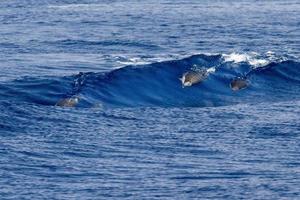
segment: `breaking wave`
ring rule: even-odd
[[[130,65],[104,73],[80,73],[72,76],[62,77],[46,77],[41,78],[25,77],[21,79],[2,83],[0,86],[1,101],[6,101],[18,103],[27,103],[47,105],[55,105],[59,100],[67,98],[76,98],[79,100],[76,106],[81,107],[92,107],[96,106],[113,107],[158,107],[190,107],[219,106],[230,105],[240,103],[256,103],[268,101],[282,101],[300,98],[300,62],[282,57],[276,57],[271,51],[262,56],[255,53],[245,54],[200,54],[177,60],[172,60],[140,65]],[[183,87],[179,78],[188,71],[194,71],[199,69],[208,71],[208,75],[205,80],[190,87]],[[245,90],[233,91],[230,87],[231,81],[237,78],[244,78],[249,82],[249,86]]]

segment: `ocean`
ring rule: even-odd
[[[224,0],[220,1],[198,0],[80,0],[9,0],[0,3],[0,199],[231,199],[300,199],[300,2],[296,0],[257,1],[253,0]],[[205,71],[205,79],[185,88],[180,79],[187,73]],[[245,87],[233,91],[232,83],[235,79],[247,82]]]

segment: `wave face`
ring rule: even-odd
[[[242,103],[254,103],[270,101],[282,101],[295,99],[299,99],[300,85],[300,63],[292,60],[283,59],[255,58],[243,54],[215,55],[202,55],[195,55],[179,60],[173,60],[137,66],[131,65],[105,73],[80,73],[75,76],[38,78],[27,77],[7,83],[2,84],[0,88],[1,100],[8,100],[18,102],[24,102],[36,104],[50,105],[54,105],[61,99],[75,97],[79,99],[78,107],[92,107],[96,106],[113,107],[192,107],[221,106]],[[183,87],[179,79],[186,72],[199,69],[208,71],[208,76],[203,82],[195,84],[190,87]],[[242,77],[248,80],[249,86],[245,89],[238,91],[232,91],[230,87],[231,80]]]

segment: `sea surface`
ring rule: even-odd
[[[0,199],[197,199],[300,199],[300,2],[296,0],[257,1],[253,0],[224,0],[220,1],[196,0],[61,0],[11,0],[0,1]],[[180,80],[187,71],[207,71],[206,77],[202,82],[184,88]],[[248,87],[237,91],[231,90],[230,83],[236,79],[246,80]],[[70,107],[65,107],[62,102],[76,102]]]

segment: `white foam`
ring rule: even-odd
[[[282,57],[276,56],[274,52],[269,51],[262,55],[255,52],[243,53],[239,53],[221,54],[225,62],[232,62],[237,64],[239,63],[246,62],[254,68],[263,67],[267,65],[272,62],[276,62],[286,60]],[[205,55],[209,56],[220,55],[216,53],[206,53],[194,52],[192,54],[188,54],[180,55],[182,54],[173,55],[166,54],[164,55],[155,55],[148,57],[141,56],[141,57],[137,56],[115,55],[111,58],[122,65],[117,68],[123,67],[127,65],[144,65],[158,62],[162,62],[172,60],[180,60],[188,57],[192,55]],[[213,67],[209,68],[207,70],[208,73],[215,73],[217,66]],[[198,69],[203,67],[194,64],[191,69]]]
[[[154,63],[167,61],[181,59],[186,58],[186,56],[176,55],[153,55],[155,56],[147,57],[140,57],[134,56],[136,57],[124,56],[114,56],[114,59],[116,59],[116,61],[124,66],[129,65],[141,65],[150,64]]]
[[[225,62],[235,62],[233,63],[247,62],[249,60],[250,56],[246,54],[230,53],[232,54],[223,54],[223,59],[224,57]]]
[[[254,67],[260,67],[268,65],[272,60],[267,58],[262,58],[259,54],[255,52],[250,52],[252,53],[246,53],[242,54],[236,53],[226,54],[222,54],[223,58],[225,62],[230,62],[237,63],[246,62],[253,66]],[[273,51],[270,55],[274,55]]]
[[[267,55],[275,55],[275,52],[271,51],[266,52]]]
[[[269,64],[270,62],[270,61],[263,59],[251,59],[247,62],[249,62],[249,64],[257,67],[261,66],[265,66]]]
[[[211,67],[207,69],[207,73],[214,73],[216,71],[216,67]]]
[[[119,59],[117,62],[123,65],[139,65],[150,64],[151,62],[138,57],[127,58],[121,57],[116,58]]]

